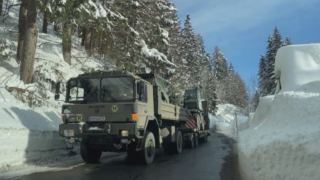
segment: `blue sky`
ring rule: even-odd
[[[187,14],[190,14],[192,24],[196,33],[200,33],[203,37],[207,52],[212,53],[215,46],[219,47],[227,59],[228,63],[231,61],[236,71],[241,75],[245,82],[248,82],[251,76],[257,73],[258,69],[258,62],[261,55],[265,55],[268,35],[273,33],[274,27],[277,26],[284,40],[287,34],[294,44],[317,43],[320,41],[320,0],[171,0],[175,5],[178,10],[178,16],[182,27]]]

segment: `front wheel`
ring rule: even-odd
[[[97,163],[100,158],[102,154],[102,150],[98,149],[94,149],[89,147],[89,146],[86,139],[82,139],[81,143],[81,147],[80,151],[82,159],[87,163]]]
[[[142,156],[143,162],[148,165],[149,163],[150,165],[153,161],[155,156],[155,138],[153,133],[147,131],[145,134],[143,143]]]

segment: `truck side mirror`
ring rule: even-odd
[[[60,93],[59,95],[60,91],[60,82],[57,82],[57,83],[55,87],[55,98],[54,96],[55,100],[59,100],[60,98]]]
[[[143,81],[139,81],[141,82],[138,82],[137,87],[137,92],[140,96],[141,95],[145,93],[145,83]]]

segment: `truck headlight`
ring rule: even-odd
[[[129,136],[129,134],[128,130],[121,130],[121,136],[125,137]]]

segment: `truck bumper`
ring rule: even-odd
[[[128,140],[137,139],[139,135],[139,133],[136,127],[136,123],[89,123],[81,125],[81,124],[76,123],[72,124],[61,124],[59,127],[59,132],[60,136],[67,138],[87,138],[92,139],[91,143],[118,143],[125,140],[126,139]],[[122,132],[120,131],[128,131],[125,135],[120,133]]]

